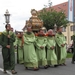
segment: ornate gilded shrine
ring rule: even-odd
[[[38,12],[34,9],[31,10],[31,15],[33,15],[29,18],[30,19],[26,21],[26,24],[24,28],[22,29],[26,29],[27,26],[32,26],[32,30],[33,32],[37,32],[39,29],[43,27],[43,21],[38,18]]]

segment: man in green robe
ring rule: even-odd
[[[36,38],[35,47],[36,45],[36,51],[38,59],[39,66],[44,66],[45,69],[49,68],[47,66],[47,64],[46,53],[45,48],[47,44],[47,40],[45,36],[44,31],[41,29],[40,29],[37,37]]]
[[[27,27],[27,32],[23,34],[25,35],[23,37],[24,41],[24,45],[23,43],[24,51],[24,66],[27,68],[25,69],[32,67],[34,71],[38,70],[38,63],[37,56],[35,50],[34,44],[35,40],[35,35],[34,35],[30,26]]]
[[[14,46],[18,47],[17,48],[17,63],[22,64],[24,63],[23,51],[22,40],[22,36],[21,32],[18,32],[15,43],[14,42]]]
[[[47,57],[48,65],[51,66],[51,65],[55,67],[57,67],[57,57],[55,51],[56,42],[55,41],[55,37],[53,35],[53,30],[51,28],[48,32],[47,43]]]
[[[65,61],[67,54],[66,45],[66,41],[65,37],[62,32],[62,27],[58,27],[57,30],[57,32],[55,36],[57,46],[56,47],[56,51],[58,62],[59,65],[66,65],[65,62]]]
[[[7,29],[3,32],[2,32],[0,40],[0,44],[2,45],[2,49],[3,63],[4,69],[4,73],[7,73],[6,70],[11,70],[12,74],[16,74],[17,72],[15,70],[15,56],[13,43],[15,40],[14,33],[10,31],[10,24],[6,24],[5,28]]]
[[[75,62],[75,33],[72,37],[73,43],[72,41],[73,49],[73,53],[72,60],[72,64],[74,64]]]

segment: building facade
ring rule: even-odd
[[[66,43],[69,44],[71,44],[73,33],[74,35],[74,29],[75,31],[74,26],[74,24],[73,23],[69,23],[67,27],[65,29],[63,26],[63,34],[64,34],[67,41]]]

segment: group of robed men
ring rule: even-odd
[[[41,29],[39,31],[36,36],[32,31],[31,27],[27,27],[27,32],[23,33],[25,34],[18,33],[16,40],[14,44],[15,45],[19,46],[18,47],[18,53],[17,51],[18,57],[18,63],[20,64],[24,63],[24,65],[26,69],[31,68],[33,68],[34,72],[35,71],[39,69],[39,67],[43,66],[46,70],[49,66],[53,66],[56,67],[60,65],[66,65],[65,62],[67,54],[66,49],[66,39],[64,35],[62,33],[62,27],[57,28],[57,32],[55,36],[54,33],[52,29],[48,30],[47,34],[45,35],[44,31]],[[23,37],[20,36],[24,35],[23,36]]]
[[[2,51],[3,61],[4,73],[7,73],[7,70],[11,70],[12,74],[16,74],[17,72],[15,70],[15,57],[14,46],[17,45],[18,49],[17,53],[18,57],[18,63],[21,64],[23,63],[26,69],[31,68],[33,68],[34,72],[35,71],[39,69],[39,67],[43,66],[46,70],[49,66],[53,66],[56,67],[60,65],[66,65],[65,62],[67,54],[66,49],[66,39],[64,35],[62,33],[62,27],[57,28],[57,32],[54,36],[53,30],[52,29],[48,30],[46,37],[45,34],[43,30],[41,28],[39,31],[37,35],[35,37],[35,35],[32,31],[31,27],[27,27],[27,32],[23,33],[25,34],[18,33],[18,35],[17,35],[18,37],[15,37],[15,34],[10,30],[11,28],[10,24],[8,24],[5,26],[6,30],[0,35],[0,43],[2,46]]]

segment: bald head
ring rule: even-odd
[[[53,35],[53,30],[51,28],[49,31],[48,29],[48,34],[51,35]]]

